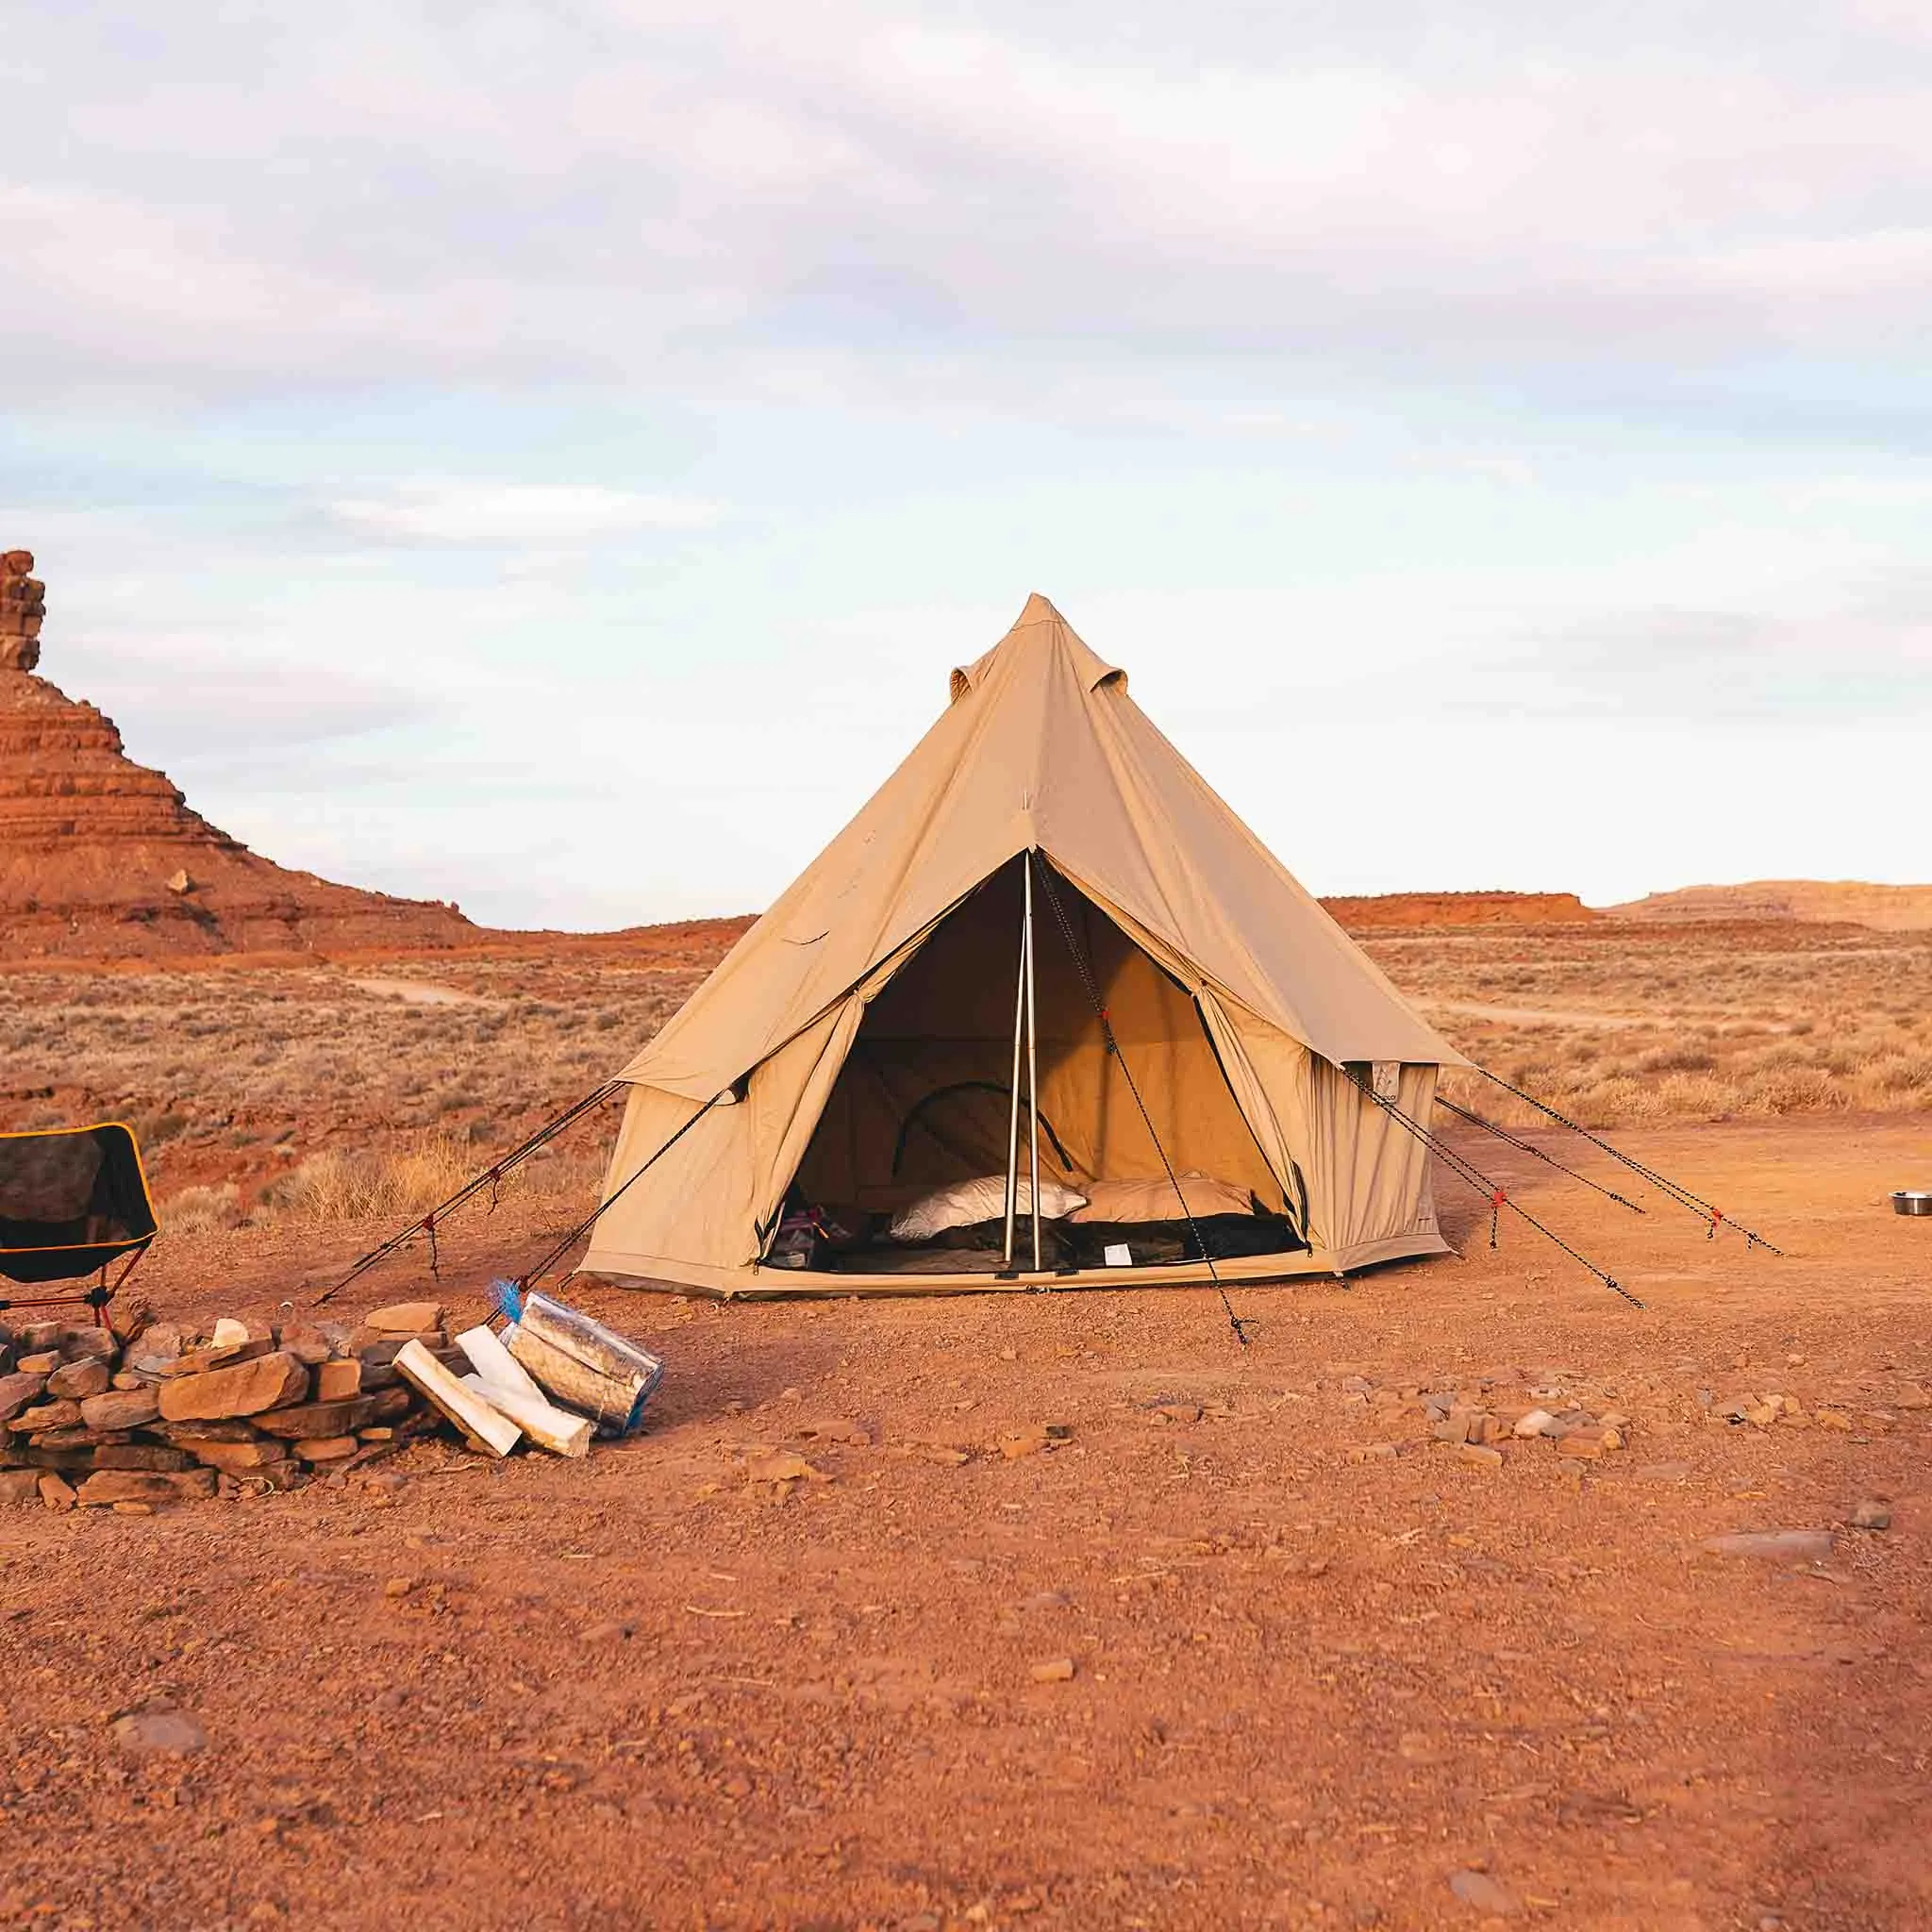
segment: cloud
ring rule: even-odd
[[[531,382],[717,396],[828,385],[843,394],[1024,392],[1063,402],[1063,379],[1111,372],[1116,401],[1162,391],[1174,371],[1209,369],[1265,396],[1288,356],[1527,380],[1535,367],[1910,354],[1932,290],[1932,39],[1880,6],[1821,28],[1807,10],[1723,0],[1695,13],[1653,5],[1626,33],[1528,6],[1368,4],[1310,21],[1193,11],[1178,25],[1092,5],[890,16],[852,0],[791,14],[745,0],[591,0],[567,10],[508,1],[480,15],[360,0],[319,13],[242,10],[139,33],[108,0],[29,1],[24,32],[48,84],[18,92],[0,138],[0,239],[12,270],[0,349],[24,384],[48,393],[130,385],[203,397],[338,386]]]
[[[335,500],[325,507],[331,519],[359,533],[399,541],[450,544],[508,544],[522,549],[596,541],[645,530],[694,530],[715,524],[723,513],[719,505],[700,499],[586,485],[528,485],[422,479],[399,483],[386,496]]]

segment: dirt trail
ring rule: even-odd
[[[1631,1144],[1788,1248],[1781,1261],[1664,1207],[1640,1220],[1511,1154],[1510,1187],[1646,1300],[1635,1311],[1519,1227],[1491,1252],[1479,1202],[1444,1192],[1466,1257],[1236,1295],[1255,1345],[1239,1351],[1208,1293],[1159,1292],[722,1307],[601,1291],[591,1302],[670,1360],[649,1433],[582,1466],[413,1450],[393,1503],[352,1486],[156,1517],[0,1513],[0,1657],[10,1751],[0,1779],[0,1924],[90,1926],[900,1928],[1541,1925],[1651,1932],[1907,1927],[1932,1922],[1932,1872],[1923,1856],[1932,1693],[1928,1574],[1932,1224],[1890,1216],[1883,1196],[1927,1151],[1920,1124],[1860,1118],[1647,1134]],[[1542,1443],[1510,1444],[1500,1471],[1461,1463],[1374,1389],[1474,1387],[1482,1377],[1612,1400],[1634,1419],[1628,1451],[1577,1469]],[[374,1230],[239,1235],[162,1244],[149,1288],[168,1309],[260,1311],[331,1276]],[[514,1204],[445,1231],[441,1292],[464,1308],[554,1234]],[[1706,1554],[1720,1531],[1840,1525],[1862,1497],[1890,1498],[1891,1530],[1840,1533],[1827,1564],[1791,1567]],[[194,1713],[209,1744],[189,1758],[119,1756],[107,1718],[156,1696]],[[1852,1429],[1713,1424],[1706,1405],[1769,1391],[1846,1408]],[[795,1444],[832,1479],[783,1499],[745,1478],[755,1445]],[[1008,1461],[992,1444],[1043,1421],[1072,1428],[1066,1447]],[[863,1424],[872,1444],[806,1442],[801,1425],[830,1416]],[[428,1286],[416,1263],[389,1271],[356,1307]],[[923,1459],[930,1442],[970,1451],[958,1468]],[[1382,1439],[1406,1445],[1395,1459],[1349,1458]],[[1072,1680],[1037,1682],[1033,1666],[1064,1657]]]

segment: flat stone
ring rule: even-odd
[[[16,1369],[20,1373],[45,1377],[62,1365],[62,1357],[58,1350],[42,1350],[30,1353],[22,1353],[17,1357]]]
[[[1357,1463],[1397,1459],[1398,1454],[1397,1444],[1387,1442],[1352,1446],[1346,1452],[1348,1460]]]
[[[1548,1409],[1538,1407],[1530,1410],[1517,1420],[1513,1426],[1513,1433],[1517,1438],[1528,1439],[1556,1434],[1557,1429],[1556,1418]]]
[[[247,1420],[212,1418],[161,1424],[158,1431],[171,1443],[192,1448],[203,1442],[246,1442],[259,1440],[259,1434]]]
[[[1072,1657],[1063,1657],[1036,1662],[1029,1667],[1029,1675],[1034,1682],[1042,1684],[1071,1681],[1076,1674],[1076,1663]]]
[[[273,1340],[269,1335],[244,1338],[188,1350],[159,1372],[165,1377],[195,1375],[261,1358],[275,1351]]]
[[[47,1473],[38,1477],[38,1489],[42,1501],[47,1508],[58,1511],[71,1510],[76,1503],[76,1491],[58,1474]]]
[[[1833,1536],[1829,1530],[1786,1530],[1776,1531],[1729,1533],[1707,1539],[1701,1548],[1715,1555],[1793,1562],[1824,1562],[1833,1554]]]
[[[21,1410],[5,1424],[9,1431],[23,1435],[36,1435],[45,1431],[82,1423],[82,1412],[78,1402],[60,1401],[42,1403]]]
[[[863,1426],[846,1419],[819,1419],[800,1424],[794,1432],[798,1437],[864,1447],[871,1445],[872,1436]]]
[[[296,1457],[311,1463],[325,1463],[342,1459],[355,1455],[361,1445],[354,1434],[323,1438],[297,1439],[292,1445]]]
[[[253,1420],[257,1429],[289,1440],[353,1435],[355,1430],[377,1419],[375,1398],[359,1397],[344,1401],[308,1403],[257,1414]]]
[[[123,1367],[129,1371],[153,1376],[163,1373],[169,1364],[177,1359],[192,1341],[191,1334],[177,1324],[153,1324],[131,1341],[124,1353]]]
[[[46,1389],[47,1376],[42,1374],[19,1372],[0,1376],[0,1424],[5,1424],[24,1410],[38,1403]]]
[[[192,1468],[195,1460],[187,1451],[159,1443],[128,1442],[124,1444],[109,1443],[97,1445],[92,1452],[92,1469],[97,1470],[134,1470],[159,1473],[180,1473]]]
[[[362,1316],[362,1326],[379,1334],[410,1337],[441,1330],[444,1307],[440,1304],[428,1300],[384,1306]]]
[[[109,1733],[118,1748],[132,1755],[192,1755],[204,1749],[208,1741],[205,1731],[194,1718],[181,1711],[146,1711],[126,1715],[113,1722]]]
[[[1607,1452],[1608,1445],[1603,1433],[1592,1430],[1571,1430],[1558,1441],[1557,1447],[1559,1457],[1599,1460]]]
[[[1841,1432],[1849,1432],[1853,1425],[1850,1416],[1841,1410],[1826,1407],[1819,1407],[1812,1411],[1811,1420],[1817,1427]]]
[[[289,1459],[289,1444],[271,1438],[256,1437],[247,1441],[197,1441],[188,1443],[181,1453],[191,1456],[197,1464],[229,1474],[251,1474],[276,1467]]]
[[[785,1483],[801,1480],[824,1483],[834,1480],[830,1474],[816,1468],[795,1453],[781,1452],[755,1459],[746,1465],[747,1480],[754,1483]]]
[[[39,1484],[41,1479],[39,1471],[28,1469],[0,1470],[0,1507],[28,1507],[40,1501]]]
[[[317,1366],[339,1356],[346,1342],[346,1329],[332,1330],[318,1324],[291,1321],[278,1330],[278,1343],[281,1349],[311,1366]]]
[[[89,1476],[79,1489],[77,1499],[82,1505],[96,1506],[127,1501],[163,1503],[211,1498],[215,1491],[215,1474],[211,1470],[194,1469],[178,1473],[101,1470]]]
[[[1458,1448],[1458,1456],[1460,1460],[1473,1465],[1489,1469],[1498,1469],[1503,1466],[1504,1458],[1502,1452],[1495,1448],[1464,1441]]]
[[[1865,1499],[1856,1507],[1851,1519],[1851,1527],[1864,1530],[1882,1531],[1890,1528],[1892,1520],[1890,1506],[1876,1499]]]
[[[160,1398],[153,1388],[142,1387],[132,1391],[111,1390],[86,1397],[79,1403],[83,1421],[92,1429],[111,1430],[142,1427],[158,1418]]]
[[[1019,1459],[1043,1452],[1049,1448],[1050,1441],[1043,1428],[1035,1428],[999,1439],[998,1447],[1001,1454],[1006,1459]]]
[[[111,1378],[111,1372],[107,1361],[99,1357],[90,1358],[65,1363],[48,1376],[47,1394],[58,1399],[78,1399],[97,1394],[108,1389]]]
[[[290,1354],[274,1352],[237,1365],[170,1379],[161,1386],[159,1405],[161,1417],[170,1421],[201,1418],[229,1418],[250,1416],[299,1400],[308,1391],[309,1369]]]

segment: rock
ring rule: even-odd
[[[1728,1533],[1707,1539],[1701,1547],[1707,1552],[1724,1556],[1798,1562],[1824,1562],[1833,1554],[1833,1534],[1824,1530],[1789,1530],[1781,1531]]]
[[[1061,1443],[1072,1440],[1074,1432],[1073,1424],[1062,1423],[1048,1423],[1041,1425],[1048,1440],[1056,1443]]]
[[[150,1503],[132,1501],[120,1501],[109,1506],[113,1513],[124,1515],[151,1516],[154,1512],[154,1506]]]
[[[1546,1409],[1537,1407],[1519,1418],[1513,1426],[1513,1434],[1519,1438],[1529,1439],[1558,1433],[1555,1416]]]
[[[45,1374],[23,1372],[0,1375],[0,1424],[4,1424],[38,1402],[44,1391],[48,1378]]]
[[[387,1306],[371,1311],[362,1318],[362,1326],[380,1335],[400,1337],[405,1340],[441,1332],[443,1320],[443,1309],[441,1304],[424,1301]]]
[[[159,1412],[159,1398],[153,1388],[143,1387],[134,1391],[109,1391],[85,1397],[80,1404],[82,1419],[89,1428],[101,1431],[140,1428],[158,1419]]]
[[[76,1499],[83,1505],[100,1505],[126,1501],[167,1503],[209,1498],[215,1493],[215,1475],[212,1470],[194,1469],[175,1474],[115,1470],[96,1471],[81,1486]]]
[[[331,1437],[297,1439],[292,1444],[294,1453],[299,1458],[313,1463],[325,1463],[343,1459],[356,1454],[361,1445],[354,1434]]]
[[[20,1410],[5,1426],[10,1431],[22,1435],[32,1435],[82,1423],[82,1412],[78,1402],[62,1401],[42,1403]]]
[[[1072,1657],[1063,1657],[1033,1663],[1029,1669],[1029,1675],[1034,1682],[1042,1684],[1070,1681],[1076,1675],[1076,1664]]]
[[[238,1419],[191,1419],[183,1422],[161,1424],[157,1431],[171,1443],[192,1448],[205,1442],[246,1442],[259,1440],[259,1434],[248,1421]]]
[[[1460,1902],[1489,1915],[1507,1917],[1517,1912],[1517,1901],[1509,1892],[1486,1873],[1474,1870],[1463,1870],[1453,1874],[1448,1881],[1450,1890]]]
[[[1607,1446],[1604,1435],[1596,1431],[1572,1430],[1559,1440],[1557,1446],[1558,1457],[1598,1460],[1605,1455]]]
[[[1489,1469],[1497,1469],[1503,1467],[1504,1457],[1500,1449],[1468,1442],[1458,1445],[1457,1453],[1460,1460],[1473,1465]]]
[[[1431,1425],[1431,1435],[1435,1441],[1454,1445],[1463,1445],[1468,1441],[1471,1419],[1468,1415],[1452,1413],[1449,1417]]]
[[[256,1437],[248,1441],[198,1441],[190,1442],[182,1452],[203,1466],[232,1474],[252,1474],[277,1467],[286,1462],[289,1456],[288,1444],[274,1439]]]
[[[68,1324],[58,1320],[50,1320],[25,1324],[18,1330],[16,1345],[23,1354],[54,1351],[58,1353],[62,1334]]]
[[[116,1720],[110,1727],[110,1736],[117,1747],[132,1755],[166,1754],[190,1756],[204,1749],[208,1740],[205,1731],[195,1719],[184,1712],[153,1710],[128,1714]]]
[[[847,1420],[834,1419],[814,1421],[800,1424],[794,1432],[798,1437],[864,1447],[871,1445],[873,1440],[869,1432],[859,1424]]]
[[[91,1357],[63,1364],[48,1376],[47,1394],[58,1399],[78,1399],[97,1394],[108,1389],[111,1378],[111,1372],[107,1361],[99,1357]]]
[[[1019,1459],[1046,1451],[1052,1444],[1043,1428],[1037,1427],[999,1439],[998,1447],[1001,1455],[1007,1459]]]
[[[55,1344],[66,1361],[101,1358],[111,1364],[119,1353],[119,1344],[111,1329],[96,1325],[69,1324],[61,1325]]]
[[[1876,1499],[1862,1500],[1856,1507],[1851,1518],[1851,1526],[1861,1530],[1881,1531],[1890,1528],[1891,1512],[1888,1505]]]
[[[359,1397],[344,1401],[308,1403],[258,1413],[252,1418],[255,1428],[286,1440],[350,1436],[358,1429],[377,1419],[377,1398]]]
[[[1915,1382],[1903,1383],[1893,1404],[1897,1408],[1917,1410],[1932,1407],[1932,1392],[1928,1392],[1923,1385]]]
[[[51,1349],[21,1354],[17,1357],[16,1369],[18,1373],[46,1377],[62,1365],[63,1358],[58,1350]]]
[[[196,1375],[265,1357],[275,1350],[272,1337],[244,1335],[234,1340],[188,1350],[159,1371],[163,1377]],[[242,1324],[229,1324],[231,1329]]]
[[[44,1506],[50,1509],[60,1511],[72,1509],[76,1503],[76,1491],[60,1475],[49,1473],[42,1474],[38,1479],[39,1493]]]
[[[925,1442],[922,1443],[909,1443],[896,1453],[905,1457],[928,1462],[942,1467],[957,1468],[967,1464],[971,1458],[968,1452],[951,1445]]]
[[[279,1348],[310,1366],[317,1366],[338,1356],[346,1341],[346,1330],[332,1331],[321,1324],[304,1322],[291,1322],[282,1325],[277,1336]]]
[[[316,1368],[314,1394],[319,1403],[356,1398],[362,1392],[362,1365],[357,1358],[323,1360]]]
[[[758,1458],[746,1464],[746,1475],[749,1482],[782,1484],[801,1480],[824,1483],[834,1480],[831,1475],[816,1468],[795,1453],[781,1452]]]
[[[40,1501],[40,1473],[33,1469],[0,1470],[0,1507],[27,1507]]]
[[[308,1392],[309,1370],[287,1352],[273,1352],[230,1367],[217,1368],[202,1374],[172,1377],[161,1386],[159,1400],[160,1416],[169,1421],[254,1416],[280,1406],[299,1401]]]
[[[1397,1444],[1387,1442],[1352,1446],[1346,1452],[1348,1460],[1357,1463],[1396,1459],[1398,1455]]]
[[[163,1374],[190,1343],[192,1337],[179,1324],[163,1323],[149,1325],[129,1344],[124,1356],[123,1367],[131,1372],[152,1376]]]
[[[579,1641],[588,1645],[608,1645],[628,1641],[636,1635],[638,1625],[630,1621],[608,1621],[591,1625],[581,1633]]]
[[[1820,1407],[1813,1409],[1811,1419],[1814,1424],[1822,1428],[1843,1432],[1850,1431],[1853,1425],[1849,1414],[1835,1408]]]
[[[92,1450],[92,1465],[94,1470],[133,1470],[162,1473],[180,1473],[192,1468],[195,1460],[187,1451],[159,1443],[130,1442],[124,1444],[103,1443]]]
[[[1150,1414],[1150,1421],[1161,1424],[1191,1424],[1200,1422],[1202,1411],[1198,1404],[1184,1402],[1166,1402],[1155,1406]]]
[[[216,1348],[225,1348],[242,1344],[258,1338],[273,1341],[273,1337],[258,1337],[245,1322],[225,1317],[216,1320],[210,1337],[210,1345]]]

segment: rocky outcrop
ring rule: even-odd
[[[1932,885],[1877,885],[1862,881],[1759,881],[1731,886],[1697,886],[1658,893],[1608,909],[1616,918],[1662,923],[1797,922],[1810,924],[1844,924],[1889,931],[1932,930]]]
[[[1323,907],[1349,932],[1450,927],[1540,926],[1593,923],[1605,915],[1584,905],[1574,893],[1545,892],[1471,891],[1467,892],[1416,892],[1322,899]]]
[[[197,815],[167,776],[128,759],[111,719],[35,675],[45,598],[28,552],[0,555],[0,958],[156,957],[239,952],[305,952],[363,946],[423,947],[471,943],[477,932],[454,908],[357,891],[274,865]]]

